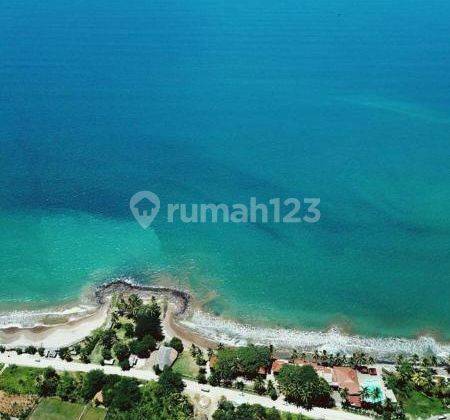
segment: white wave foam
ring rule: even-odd
[[[438,356],[445,357],[450,354],[450,345],[440,343],[431,337],[421,337],[417,339],[395,338],[376,338],[344,335],[337,328],[333,328],[326,332],[316,331],[306,331],[277,328],[264,328],[222,319],[213,315],[199,311],[195,311],[190,319],[181,322],[198,333],[215,341],[230,345],[244,345],[248,343],[263,345],[273,344],[277,348],[299,348],[307,350],[315,349],[324,350],[334,353],[339,352],[347,354],[357,351],[363,351],[379,359],[390,359],[401,353],[423,355],[434,354]]]
[[[92,312],[96,307],[92,305],[77,305],[72,307],[50,310],[34,310],[13,311],[0,313],[0,328],[4,329],[16,327],[17,328],[29,328],[48,325],[50,324],[43,321],[57,320],[64,317],[70,321],[80,318]]]

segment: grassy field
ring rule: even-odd
[[[90,355],[90,359],[92,363],[100,363],[102,359],[103,361],[102,352],[103,347],[102,345],[99,341],[94,348],[94,349]]]
[[[38,391],[36,383],[36,378],[42,373],[42,369],[10,365],[6,368],[0,376],[0,389],[1,389],[11,394],[37,394]]]
[[[30,420],[103,420],[106,414],[106,410],[99,408],[87,407],[83,414],[85,406],[82,404],[64,402],[56,398],[48,398],[43,400],[42,400],[30,417]],[[82,418],[80,417],[83,412]]]
[[[300,414],[295,414],[291,413],[281,412],[281,419],[284,420],[310,420],[310,418],[302,415]]]
[[[420,418],[418,417],[427,418],[433,415],[441,414],[447,412],[442,402],[438,399],[429,397],[419,392],[414,391],[408,398],[402,399],[404,406],[405,412],[413,417]]]
[[[83,416],[81,420],[104,420],[104,419],[106,415],[106,410],[101,408],[98,408],[90,407],[84,412]]]
[[[196,378],[198,373],[199,369],[189,351],[185,351],[179,355],[173,366],[173,371],[180,373],[182,376],[190,378]]]
[[[81,404],[77,404],[65,402],[55,398],[49,398],[41,401],[40,403],[32,414],[29,420],[61,420],[65,419],[70,420],[74,420],[78,419],[83,411],[84,406]]]

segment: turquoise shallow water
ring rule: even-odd
[[[77,297],[87,285],[123,275],[146,281],[156,273],[169,272],[200,295],[217,294],[208,307],[216,313],[241,320],[320,330],[335,322],[361,334],[411,336],[427,330],[449,340],[450,206],[450,97],[450,5],[445,2],[346,2],[288,1],[281,4],[270,2],[194,2],[166,1],[121,3],[52,1],[41,4],[19,1],[3,4],[0,25],[0,299],[4,308],[48,305]],[[144,231],[133,221],[127,205],[130,196],[140,190],[153,190],[163,202],[247,202],[252,195],[263,201],[273,197],[320,197],[322,217],[318,224],[280,225],[168,224],[157,218],[151,230]]]

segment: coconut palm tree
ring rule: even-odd
[[[339,393],[342,399],[342,400],[346,401],[349,395],[348,390],[348,388],[341,388],[340,390],[339,388]]]
[[[298,357],[298,353],[296,349],[294,349],[291,354],[290,359],[289,359],[291,363],[293,363],[295,359],[299,358]]]
[[[411,362],[413,365],[417,365],[419,363],[420,359],[418,355],[417,354],[413,354],[411,357]]]
[[[326,349],[322,350],[322,354],[320,356],[320,360],[322,364],[326,364],[328,360],[328,355],[326,350],[324,350]]]
[[[421,363],[423,367],[427,367],[430,366],[430,359],[426,357],[425,356],[422,360],[422,363]]]
[[[397,365],[401,365],[402,364],[404,360],[404,356],[401,354],[399,354],[396,359],[396,363]]]
[[[380,387],[377,386],[373,388],[370,394],[372,398],[375,403],[380,403],[383,395]]]
[[[313,354],[312,359],[316,362],[318,361],[320,356],[319,357],[319,353],[318,350],[315,350]]]
[[[422,389],[426,387],[428,383],[428,381],[424,374],[423,375],[423,371],[419,370],[419,371],[414,372],[411,377],[411,380],[416,387],[420,389]]]
[[[142,299],[136,294],[131,294],[128,299],[128,309],[129,313],[133,318],[136,317],[138,311],[141,307],[143,303]]]
[[[360,394],[361,398],[363,401],[367,401],[371,396],[371,393],[368,387],[363,387]]]

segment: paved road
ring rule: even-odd
[[[238,404],[246,403],[255,404],[259,404],[265,407],[274,407],[281,411],[306,415],[312,418],[331,420],[367,420],[367,417],[357,415],[343,411],[320,408],[314,408],[310,411],[298,407],[287,403],[281,398],[273,402],[270,398],[241,392],[237,390],[225,388],[215,387],[208,385],[201,385],[194,381],[184,380],[186,385],[185,392],[192,397],[197,394],[205,395],[212,399],[217,399],[224,395],[228,400]],[[75,371],[88,372],[95,369],[101,369],[107,374],[113,374],[145,380],[158,380],[158,376],[152,370],[146,370],[132,369],[129,371],[122,371],[118,366],[102,366],[94,364],[84,364],[76,362],[69,362],[56,358],[48,359],[26,354],[18,355],[11,352],[0,353],[0,363],[42,368],[51,367],[56,370],[77,372]]]

